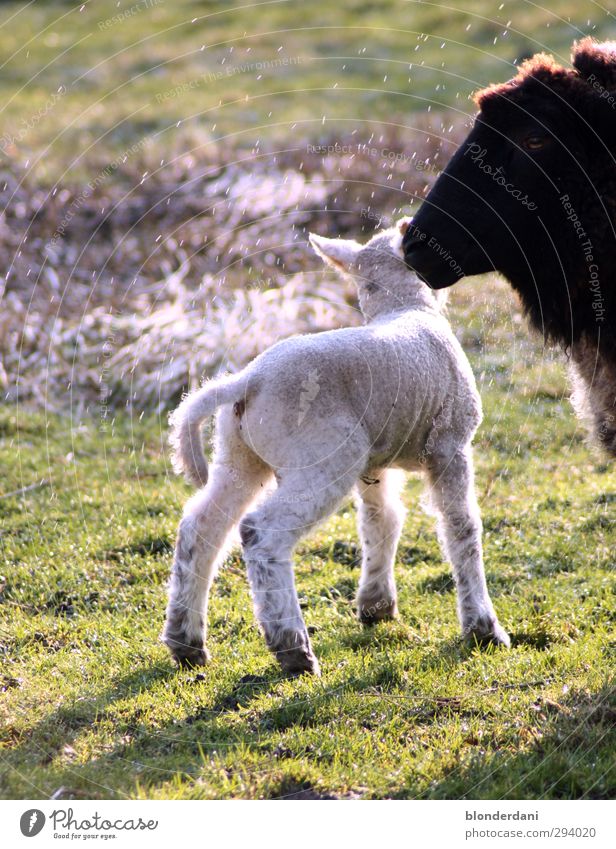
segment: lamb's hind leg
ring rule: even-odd
[[[357,485],[358,499],[359,528],[362,547],[362,567],[357,602],[359,619],[365,624],[372,624],[381,620],[394,618],[397,613],[397,598],[394,574],[394,562],[404,517],[404,510],[399,494],[404,480],[404,472],[392,469],[375,469],[360,479]]]
[[[433,503],[439,515],[439,534],[446,554],[451,562],[457,587],[459,616],[464,637],[469,641],[492,642],[509,646],[509,637],[499,623],[489,596],[483,567],[481,538],[482,528],[479,510],[474,492],[473,469],[471,450],[470,445],[460,449],[433,453],[428,467]]]
[[[188,501],[178,530],[163,639],[177,662],[182,666],[201,665],[209,658],[205,644],[207,607],[209,591],[218,567],[224,556],[229,534],[272,473],[243,442],[231,436],[211,469],[207,486]]]
[[[350,491],[359,471],[357,467],[337,473],[330,462],[327,467],[285,472],[281,476],[278,490],[241,521],[240,530],[248,575],[252,590],[255,612],[263,631],[268,646],[276,656],[284,671],[290,674],[310,673],[319,675],[319,664],[313,652],[300,609],[295,587],[291,556],[294,548],[299,539],[334,510],[339,501]]]

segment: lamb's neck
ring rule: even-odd
[[[367,324],[372,324],[385,323],[399,319],[404,316],[419,313],[427,313],[431,315],[441,315],[440,311],[435,305],[431,307],[427,305],[412,306],[407,305],[386,311],[380,312],[371,316],[364,315]]]
[[[383,303],[375,303],[373,299],[369,304],[361,304],[362,311],[367,322],[380,321],[393,317],[397,317],[402,313],[419,311],[434,314],[441,314],[436,300],[430,292],[422,293],[413,296],[405,295],[404,299],[398,299],[394,302],[390,299]]]

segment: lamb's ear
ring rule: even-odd
[[[579,75],[591,84],[598,84],[607,90],[616,89],[616,42],[598,42],[590,37],[586,37],[573,44],[572,55],[572,63]]]
[[[309,240],[316,253],[327,263],[339,269],[346,271],[354,260],[362,246],[353,240],[337,239],[332,239],[309,233]]]
[[[402,236],[404,236],[412,222],[412,218],[407,216],[400,219],[396,222],[396,226]]]

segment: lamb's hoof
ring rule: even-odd
[[[286,674],[293,677],[305,674],[309,674],[319,677],[321,673],[317,659],[312,651],[307,635],[303,636],[295,632],[289,631],[279,635],[274,652],[279,663]]]
[[[203,646],[177,645],[169,646],[172,656],[179,668],[188,669],[206,665],[210,659],[209,651]]]
[[[189,669],[201,666],[205,666],[210,660],[210,655],[206,648],[195,648],[190,650],[186,653],[180,656],[176,655],[175,659],[181,669]]]
[[[376,600],[366,600],[358,599],[358,617],[361,623],[367,626],[371,626],[376,624],[381,621],[385,621],[394,619],[398,616],[397,600],[381,598]]]
[[[481,618],[472,626],[464,632],[465,642],[470,646],[500,645],[509,648],[510,646],[510,638],[506,631],[501,626],[496,618],[487,616]]]
[[[276,653],[277,658],[283,670],[288,676],[293,677],[299,676],[305,674],[309,674],[319,678],[321,673],[319,664],[314,654],[303,649],[294,649],[285,653],[283,658],[281,651]]]

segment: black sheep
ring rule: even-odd
[[[595,435],[610,453],[616,456],[616,286],[613,280],[616,258],[616,43],[599,43],[587,37],[573,46],[572,68],[565,68],[543,53],[525,62],[512,80],[483,89],[475,96],[479,111],[472,130],[430,192],[405,237],[405,259],[434,289],[449,286],[463,277],[495,270],[501,272],[518,292],[533,325],[570,352],[582,412],[590,414]]]

